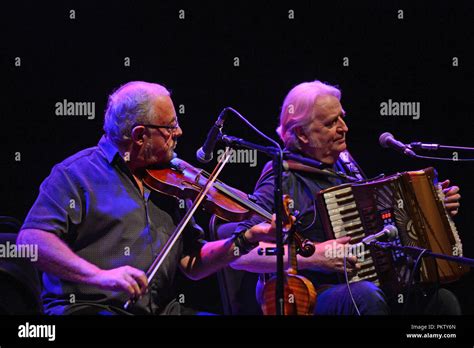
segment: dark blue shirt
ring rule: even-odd
[[[324,231],[317,207],[316,200],[317,192],[343,183],[342,179],[325,176],[324,175],[298,171],[287,171],[283,173],[282,186],[283,193],[288,195],[294,200],[294,209],[299,212],[298,219],[301,224],[299,228],[300,234],[311,241],[318,242],[324,242],[328,239]],[[269,212],[274,212],[274,175],[270,162],[264,168],[260,178],[257,183],[253,194],[254,200],[257,204]],[[338,280],[334,274],[327,274],[310,270],[301,270],[300,273],[311,280],[316,286],[329,283],[334,283]],[[260,216],[254,215],[251,219],[241,222],[237,227],[235,233],[238,233],[264,220]]]
[[[63,240],[77,255],[103,269],[111,269],[127,265],[146,271],[161,248],[173,232],[185,212],[185,207],[177,199],[146,189],[143,195],[118,150],[104,135],[97,146],[79,152],[56,165],[41,185],[39,195],[24,223],[22,229],[38,229],[53,233]],[[176,295],[173,283],[179,262],[182,257],[197,251],[203,246],[202,231],[194,225],[190,225],[180,240],[173,248],[150,285],[151,291],[134,306],[135,313],[159,313]],[[43,298],[46,314],[61,314],[79,304],[90,303],[121,307],[128,298],[125,293],[103,290],[96,287],[63,280],[51,274],[43,273]]]

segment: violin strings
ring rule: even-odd
[[[257,204],[249,200],[246,200],[237,195],[235,192],[232,192],[233,189],[228,186],[220,180],[216,180],[214,186],[221,192],[227,195],[241,204],[245,207],[250,209],[268,220],[272,220],[272,215]],[[201,173],[205,176],[211,176],[208,172],[203,170]]]

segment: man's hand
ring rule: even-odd
[[[312,262],[315,266],[314,269],[320,271],[328,273],[336,272],[339,273],[344,273],[344,253],[346,253],[346,249],[349,245],[350,237],[342,237],[340,238],[326,241],[315,245],[316,247],[315,253],[311,256]],[[360,268],[360,264],[357,263],[357,256],[346,255],[346,266],[349,277],[355,275]]]
[[[276,226],[275,222],[276,216],[273,214],[271,223],[263,222],[259,224],[253,226],[245,232],[245,237],[249,242],[253,243],[262,241],[263,242],[274,242],[275,240]]]
[[[444,204],[449,213],[452,217],[456,215],[460,206],[459,199],[460,201],[461,195],[457,192],[459,192],[459,187],[457,186],[453,186],[449,187],[450,181],[451,180],[446,180],[440,183],[442,188],[445,195],[445,197]]]
[[[148,283],[147,278],[144,272],[130,266],[125,266],[107,270],[99,270],[90,280],[91,284],[95,285],[100,288],[103,289],[115,291],[123,291],[127,293],[129,297],[137,300],[147,292]]]

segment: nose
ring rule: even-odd
[[[177,137],[175,138],[182,136],[183,133],[181,128],[178,124],[178,126],[174,133],[174,137]]]
[[[345,122],[341,116],[339,119],[339,123],[338,128],[340,128],[344,133],[348,132],[348,128]]]

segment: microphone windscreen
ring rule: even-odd
[[[387,148],[388,148],[388,142],[387,144],[388,139],[392,138],[393,140],[393,135],[391,133],[387,132],[386,132],[382,134],[381,134],[379,138],[379,142],[382,147]]]

